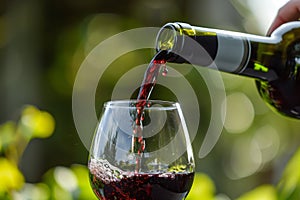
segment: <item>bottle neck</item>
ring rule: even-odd
[[[194,27],[184,23],[168,23],[160,31],[157,37],[157,41],[156,46],[157,50],[167,50],[169,55],[167,61],[175,63],[188,63],[204,67],[212,68],[220,71],[243,75],[263,79],[275,79],[276,74],[265,70],[266,67],[258,64],[262,58],[258,56],[255,52],[259,50],[257,46],[262,46],[266,48],[280,42],[276,39],[280,37],[265,37],[228,31],[198,27]]]

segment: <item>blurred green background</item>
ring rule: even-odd
[[[67,0],[0,0],[0,125],[0,149],[1,155],[0,170],[18,166],[22,174],[14,179],[27,182],[26,189],[13,198],[25,199],[25,191],[48,193],[61,181],[54,178],[60,173],[64,174],[71,182],[78,178],[78,187],[85,174],[88,152],[82,144],[77,134],[72,117],[72,89],[76,73],[85,57],[100,42],[119,32],[138,27],[159,27],[168,22],[181,21],[196,25],[264,35],[268,28],[278,9],[286,1],[264,0],[157,0],[114,0],[110,1],[96,0],[75,1]],[[210,101],[207,89],[200,75],[193,70],[184,73],[198,95],[201,113],[201,127],[193,143],[198,175],[190,199],[197,199],[201,194],[203,199],[260,199],[295,199],[299,199],[299,192],[292,192],[299,188],[299,172],[300,165],[297,158],[284,173],[287,163],[299,147],[300,141],[300,121],[287,118],[272,112],[259,97],[252,79],[223,74],[227,97],[227,114],[223,132],[216,146],[208,156],[200,159],[197,155],[210,119]],[[112,90],[122,73],[138,65],[148,63],[153,55],[153,50],[131,52],[117,60],[103,78],[95,98],[95,102],[98,110],[102,103],[110,99]],[[35,135],[35,127],[23,132],[22,117],[27,109],[26,105],[33,105],[34,111],[30,112],[34,117],[36,112],[47,112],[51,119],[45,118],[44,123],[51,126],[46,135]],[[20,145],[25,148],[12,163],[8,163],[14,148],[19,149],[19,143],[6,137],[11,134],[14,138],[16,134],[27,135],[25,142]],[[151,97],[172,101],[173,95],[159,85]],[[63,185],[59,186],[67,191],[63,199],[83,199],[91,197],[68,193],[74,189]],[[86,189],[89,181],[85,181],[80,187]],[[274,188],[281,188],[282,198]],[[136,74],[140,81],[143,74]],[[12,186],[12,188],[25,188],[22,186]],[[287,177],[295,177],[292,181]],[[18,142],[23,140],[17,137]]]

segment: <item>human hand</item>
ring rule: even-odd
[[[287,22],[294,21],[298,20],[300,17],[300,0],[290,0],[290,1],[286,3],[283,7],[280,8],[277,14],[268,31],[267,35],[269,35],[277,28],[281,25]]]

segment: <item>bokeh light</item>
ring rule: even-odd
[[[231,94],[227,96],[226,102],[226,106],[227,110],[225,120],[224,126],[227,131],[231,133],[241,133],[248,129],[251,125],[253,123],[255,112],[254,114],[254,109],[251,101],[250,100],[244,93],[237,92]]]
[[[277,154],[279,150],[280,144],[280,138],[278,133],[276,129],[270,125],[266,125],[261,127],[256,130],[252,139],[252,143],[253,142],[257,144],[262,156],[262,162],[265,163],[266,163],[272,160]]]
[[[257,143],[253,142],[250,138],[246,137],[245,138],[241,138],[235,141],[234,140],[233,146],[231,150],[229,159],[228,161],[224,161],[226,166],[226,175],[232,179],[238,179],[247,177],[255,173],[260,167],[262,163],[262,156],[261,152]]]

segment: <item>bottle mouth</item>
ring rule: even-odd
[[[158,52],[164,50],[168,51],[172,51],[175,47],[178,41],[178,37],[177,36],[180,29],[180,27],[175,23],[169,23],[165,25],[159,30],[159,31],[156,38],[156,51]]]
[[[192,26],[186,23],[178,22],[174,22],[176,23],[168,23],[163,26],[159,31],[157,35],[156,42],[156,51],[158,52],[162,50],[167,50],[165,51],[177,53],[181,51],[185,42],[185,37],[192,37],[196,35],[196,32]]]

